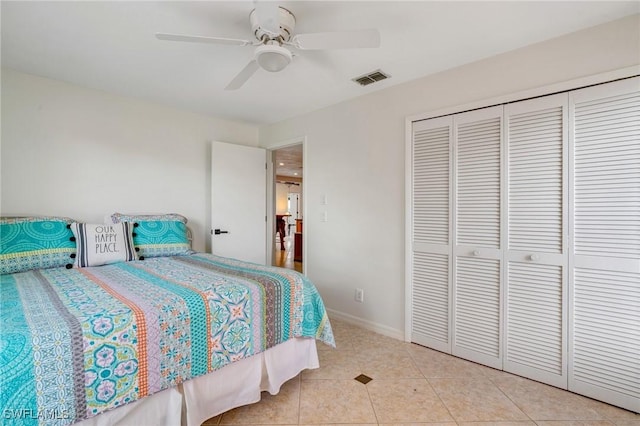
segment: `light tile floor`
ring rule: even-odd
[[[524,426],[536,424],[542,426],[640,426],[640,415],[591,399],[412,344],[399,341],[338,320],[332,320],[337,349],[318,343],[320,369],[306,371],[284,384],[277,396],[263,393],[261,402],[234,409],[206,421],[202,426],[243,424],[262,425],[317,425],[338,424],[361,425],[411,425],[428,423],[432,426],[444,425],[481,426]],[[374,379],[365,386],[353,379],[360,374],[365,374]]]

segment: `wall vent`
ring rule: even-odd
[[[363,86],[364,86],[386,79],[391,76],[378,69],[374,71],[358,77],[351,79],[355,82]]]

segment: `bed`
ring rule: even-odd
[[[107,424],[200,425],[204,420],[235,407],[258,401],[263,390],[276,394],[282,384],[305,369],[318,367],[315,339],[335,346],[331,328],[320,294],[307,278],[292,270],[270,267],[191,251],[181,226],[178,239],[169,231],[166,216],[146,221],[122,216],[120,222],[132,259],[111,261],[97,265],[83,265],[82,240],[98,251],[105,251],[120,238],[96,237],[88,227],[66,218],[2,219],[0,311],[0,405],[4,424],[98,425]],[[53,233],[60,234],[57,243],[42,240]],[[143,227],[157,221],[164,230],[151,226],[152,233]]]

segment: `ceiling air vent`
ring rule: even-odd
[[[365,86],[391,77],[380,70],[377,70],[366,74],[352,79],[352,80],[361,85]]]

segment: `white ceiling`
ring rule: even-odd
[[[378,28],[381,36],[381,48],[325,51],[302,51],[286,69],[277,74],[260,70],[238,91],[224,91],[224,87],[252,58],[254,48],[160,41],[153,36],[156,32],[252,39],[248,16],[254,5],[251,1],[216,2],[202,1],[24,2],[3,1],[1,5],[2,66],[101,90],[148,100],[204,114],[259,124],[276,122],[381,89],[534,43],[640,12],[640,2],[585,1],[497,2],[373,1],[285,1],[278,4],[293,12],[298,20],[293,34]],[[351,78],[380,68],[391,75],[390,79],[365,87],[352,83]]]

